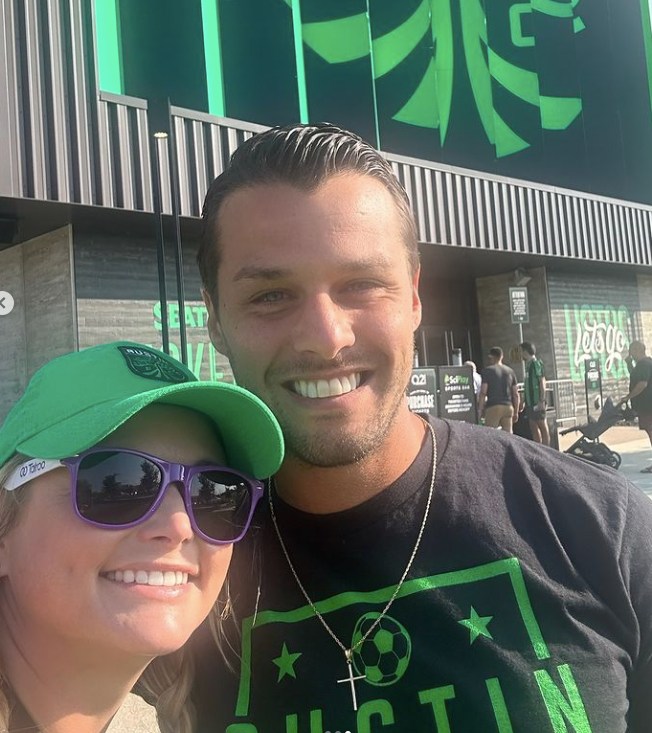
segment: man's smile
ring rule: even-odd
[[[356,389],[360,384],[361,380],[361,376],[360,372],[355,372],[348,375],[328,379],[306,380],[295,380],[291,385],[291,389],[297,394],[303,397],[310,398],[326,398],[344,395]]]

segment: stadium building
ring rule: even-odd
[[[202,199],[207,188],[239,143],[264,127],[296,121],[331,121],[358,132],[384,152],[412,198],[421,243],[424,316],[417,343],[421,365],[450,364],[455,348],[481,365],[490,346],[501,345],[515,369],[521,370],[515,348],[522,337],[536,343],[549,377],[570,387],[578,412],[584,407],[586,359],[600,365],[604,393],[625,394],[628,373],[620,355],[633,337],[652,343],[652,37],[647,0],[304,0],[0,0],[0,290],[14,297],[14,309],[0,317],[0,420],[42,362],[60,353],[119,338],[134,339],[172,351],[203,378],[231,378],[228,363],[208,342],[195,262]]]

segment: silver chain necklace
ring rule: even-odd
[[[379,624],[386,615],[399,593],[412,565],[421,542],[429,514],[434,489],[437,459],[437,445],[434,430],[429,422],[424,421],[431,433],[433,454],[430,486],[426,506],[415,544],[403,573],[391,596],[382,611],[362,637],[354,644],[348,647],[340,640],[330,627],[310,597],[300,579],[290,558],[287,548],[280,532],[273,504],[273,494],[275,490],[274,478],[270,479],[270,489],[268,493],[268,500],[271,518],[279,543],[293,577],[297,585],[314,613],[326,631],[335,642],[344,654],[347,667],[348,676],[336,682],[340,683],[348,682],[350,686],[354,711],[358,710],[355,686],[357,680],[364,679],[365,675],[353,676],[353,654],[364,642]]]

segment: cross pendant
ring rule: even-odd
[[[354,712],[358,710],[357,700],[355,686],[355,682],[361,679],[365,679],[367,675],[354,676],[353,672],[352,657],[352,650],[345,650],[345,656],[348,669],[348,677],[336,681],[339,683],[343,683],[348,682],[350,685]]]

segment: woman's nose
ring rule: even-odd
[[[171,482],[165,488],[163,499],[152,516],[139,527],[143,539],[158,539],[177,544],[190,540],[194,534],[190,519],[186,510],[182,494],[183,488],[182,484],[178,482]]]

